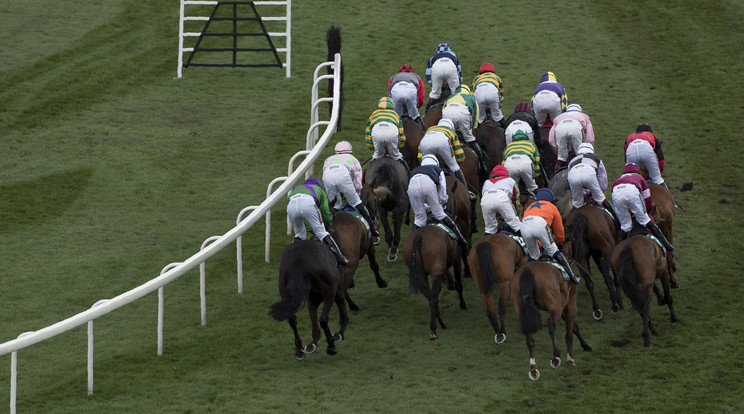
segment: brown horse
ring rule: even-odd
[[[629,298],[633,306],[640,314],[643,321],[643,335],[645,347],[650,347],[650,336],[649,331],[655,335],[658,335],[650,319],[650,306],[656,279],[660,279],[664,293],[662,302],[668,305],[672,322],[678,322],[673,307],[673,300],[670,294],[670,274],[672,263],[659,245],[645,235],[645,230],[641,230],[638,234],[633,235],[617,245],[612,255],[612,267],[618,283]],[[635,233],[635,229],[631,232]]]
[[[408,117],[407,117],[402,120],[406,141],[405,145],[401,150],[404,159],[408,165],[410,170],[411,170],[420,165],[418,158],[418,148],[425,132],[421,126],[416,122]]]
[[[616,291],[610,274],[611,256],[614,249],[617,235],[617,230],[611,217],[606,212],[595,205],[587,204],[573,211],[565,222],[566,240],[563,247],[565,254],[576,262],[584,277],[586,286],[592,300],[593,316],[595,320],[602,320],[603,314],[597,302],[594,292],[594,285],[590,271],[590,258],[592,258],[602,274],[610,295],[612,313],[618,313],[622,307],[619,296]]]
[[[511,282],[517,268],[526,263],[528,256],[519,243],[512,238],[504,234],[487,234],[474,244],[470,251],[468,260],[475,285],[479,292],[486,308],[486,314],[495,332],[494,339],[497,344],[503,343],[506,339],[504,318],[506,313],[506,306],[509,299]],[[494,308],[493,287],[498,284],[499,299],[498,304],[498,316]]]
[[[358,312],[359,306],[350,298],[348,290],[354,285],[354,276],[362,258],[366,255],[375,278],[378,288],[387,288],[387,283],[380,275],[375,255],[375,247],[370,238],[364,224],[357,216],[345,211],[341,211],[334,215],[334,237],[343,255],[348,258],[349,263],[341,268],[341,288],[350,309]],[[371,189],[368,185],[364,185],[361,196],[364,203],[368,208],[370,214],[373,218],[376,213],[374,196]]]
[[[423,118],[424,125],[427,130],[431,127],[437,125],[442,118],[443,102],[443,98],[439,103],[429,108],[429,109],[425,114]]]
[[[503,152],[506,146],[504,130],[498,123],[492,120],[487,120],[480,124],[475,132],[476,140],[483,152],[486,159],[484,163],[486,164],[488,174],[497,165],[501,165],[503,160]],[[486,177],[481,177],[480,182],[485,181]]]
[[[673,223],[676,213],[675,200],[671,192],[662,186],[656,184],[650,183],[648,184],[653,204],[652,214],[655,222],[669,243],[673,245]],[[679,286],[674,274],[676,268],[673,257],[668,258],[672,263],[672,271],[670,274],[670,283],[672,288],[678,288]]]
[[[328,345],[326,351],[330,355],[335,355],[337,351],[335,343],[341,341],[349,321],[344,296],[340,286],[341,279],[335,256],[328,247],[319,242],[311,240],[296,240],[282,251],[279,269],[279,289],[281,300],[270,306],[269,314],[278,321],[287,320],[294,334],[295,346],[295,357],[299,360],[304,359],[306,354],[314,353],[323,328]],[[312,342],[303,348],[301,339],[298,332],[296,313],[307,300],[312,327]],[[335,302],[340,316],[340,331],[332,336],[329,326],[329,312]],[[319,321],[317,311],[322,302],[323,305]]]
[[[439,296],[449,268],[453,266],[455,273],[455,287],[458,293],[461,309],[468,309],[463,298],[460,265],[460,248],[457,242],[449,236],[445,230],[433,225],[428,225],[411,231],[403,244],[403,256],[409,271],[409,284],[412,292],[422,292],[429,303],[430,311],[430,340],[438,339],[436,331],[438,322],[442,329],[447,329],[441,317],[439,306]],[[431,287],[428,279],[431,275]]]
[[[553,357],[550,362],[553,368],[559,368],[561,361],[555,334],[556,327],[562,317],[566,325],[567,364],[574,366],[575,362],[573,356],[573,334],[577,336],[584,350],[591,351],[592,347],[584,340],[575,321],[576,313],[577,286],[563,279],[561,271],[551,264],[537,261],[531,261],[519,268],[511,281],[511,293],[516,313],[519,317],[521,329],[525,336],[530,355],[530,367],[529,376],[533,381],[538,379],[540,374],[537,368],[534,353],[534,341],[533,334],[542,328],[540,309],[551,313],[547,325],[553,345]]]

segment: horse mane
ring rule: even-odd
[[[493,287],[497,282],[490,260],[492,255],[490,254],[491,248],[490,243],[484,242],[477,245],[475,249],[478,261],[484,294],[490,295],[493,291]]]
[[[409,268],[409,289],[411,293],[418,293],[426,291],[426,283],[424,277],[418,267],[418,257],[421,253],[422,237],[420,231],[414,238],[412,248],[412,250]]]
[[[286,278],[287,282],[286,286],[283,292],[283,296],[281,300],[269,306],[269,313],[276,321],[282,321],[287,319],[298,311],[308,298],[311,286],[311,281],[314,276],[304,269],[292,269],[290,273]]]
[[[633,248],[629,245],[625,245],[619,254],[618,263],[618,277],[619,283],[630,300],[634,309],[642,313],[648,312],[649,302],[646,295],[635,279],[633,259]]]
[[[519,319],[522,332],[526,335],[530,335],[540,330],[542,326],[541,314],[536,305],[534,297],[535,283],[535,278],[530,267],[526,265],[523,269],[520,275],[519,288],[520,297],[519,298],[520,304]]]
[[[327,46],[328,52],[327,57],[327,61],[333,62],[335,54],[341,52],[341,37],[340,28],[332,25],[327,31],[326,36]],[[342,112],[344,104],[343,95],[344,69],[343,61],[340,70],[340,94],[339,98],[340,102],[339,113],[337,125],[337,130],[339,133],[342,129]],[[332,98],[334,87],[334,80],[330,78],[328,86],[328,96]],[[332,74],[332,67],[328,66],[328,74]],[[329,115],[331,115],[332,104],[329,108]]]

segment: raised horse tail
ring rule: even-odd
[[[647,296],[636,280],[633,264],[633,252],[631,247],[626,245],[620,252],[618,262],[619,273],[618,275],[619,283],[625,293],[629,298],[634,308],[639,312],[643,313],[648,310],[649,304]]]
[[[311,275],[304,271],[296,270],[291,273],[284,291],[282,299],[269,307],[269,313],[276,321],[282,321],[287,319],[296,313],[307,299],[310,293],[311,281],[310,282]]]
[[[426,282],[424,276],[418,266],[419,258],[421,254],[422,237],[419,232],[414,238],[412,248],[412,252],[409,266],[409,288],[412,293],[418,293],[426,291]]]
[[[332,25],[327,32],[327,48],[328,50],[327,61],[333,62],[335,54],[341,52],[341,39],[340,28]],[[344,77],[343,62],[340,69],[341,72],[339,89],[340,91],[339,101],[340,103],[338,120],[337,125],[337,131],[342,131],[342,111],[344,102],[343,101],[343,85]],[[328,96],[332,98],[334,87],[334,80],[330,78],[328,86]],[[327,73],[332,74],[332,69],[329,65]],[[332,104],[329,108],[329,115],[332,115]]]
[[[475,249],[478,261],[480,272],[479,276],[475,276],[481,278],[481,284],[484,294],[491,294],[493,290],[493,287],[497,282],[493,269],[491,266],[491,247],[488,242],[484,242],[477,245]]]
[[[542,328],[542,322],[540,312],[536,305],[534,297],[535,283],[535,278],[529,266],[522,271],[520,276],[519,289],[519,307],[520,305],[519,319],[522,332],[526,335],[531,335],[538,331]]]

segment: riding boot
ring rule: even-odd
[[[462,170],[456,170],[458,171],[453,171],[453,175],[460,181],[462,182],[468,192],[468,196],[471,202],[477,199],[477,195],[470,191]]]
[[[483,181],[487,178],[488,174],[486,162],[483,152],[476,140],[466,143],[476,154],[478,158],[479,164],[478,162],[479,168],[479,177],[487,177]]]
[[[337,261],[340,266],[346,266],[349,262],[348,258],[342,255],[340,249],[335,241],[330,234],[323,239],[323,243],[327,245],[336,257]]]
[[[619,220],[613,206],[608,199],[606,199],[602,202],[602,206],[610,212],[615,226],[619,230],[620,226]]]
[[[660,185],[667,190],[670,191],[670,190],[667,184],[665,183],[667,182],[662,182]]]
[[[407,172],[408,176],[410,176],[410,172],[411,172],[407,162],[406,163],[405,159],[402,158],[398,160],[405,168]]]
[[[461,254],[466,261],[468,253],[468,247],[467,242],[461,232],[459,228],[455,222],[449,216],[445,216],[441,221],[445,225],[451,229],[458,237],[458,243],[461,248]]]
[[[553,257],[566,271],[568,275],[571,282],[575,284],[579,284],[580,278],[575,275],[572,270],[565,257],[561,251],[557,251],[553,256]]]
[[[415,120],[422,128],[425,132],[426,128],[425,125],[421,116],[418,116]]]
[[[370,232],[374,238],[379,238],[379,233],[376,222],[372,218],[368,210],[365,205],[361,203],[354,207],[363,217],[368,223],[370,227]]]
[[[505,130],[506,128],[506,121],[503,117],[502,119],[498,121],[499,124],[501,128]]]
[[[649,221],[645,227],[650,230],[653,235],[657,238],[671,255],[674,258],[674,248],[669,242],[663,234],[659,228],[653,221]]]

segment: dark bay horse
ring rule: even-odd
[[[568,171],[567,169],[562,169],[554,174],[547,187],[555,194],[556,198],[555,204],[559,211],[565,223],[572,209],[572,198],[569,184],[567,179]]]
[[[497,344],[503,343],[506,339],[504,318],[506,313],[506,306],[510,296],[511,281],[516,270],[527,261],[528,256],[518,242],[503,233],[484,236],[474,244],[470,251],[468,260],[475,285],[479,292],[484,303],[488,319],[495,332],[494,339]],[[498,286],[498,315],[494,308],[494,295],[493,291],[495,286]]]
[[[657,225],[670,244],[674,245],[673,238],[674,240],[673,224],[676,213],[675,200],[671,192],[662,186],[657,184],[650,183],[648,184],[653,204],[653,210],[651,213]],[[674,258],[670,255],[669,259],[672,263],[672,271],[670,274],[670,283],[673,289],[679,287],[674,274],[676,267],[674,263]]]
[[[438,124],[438,123],[442,118],[443,103],[444,99],[442,98],[440,102],[431,107],[425,114],[423,117],[423,121],[426,129],[427,129]]]
[[[403,256],[409,271],[409,282],[411,291],[415,293],[422,292],[428,302],[430,310],[430,340],[438,339],[436,331],[438,322],[442,329],[447,329],[441,317],[439,306],[439,296],[449,268],[453,266],[455,273],[455,287],[458,293],[461,309],[468,309],[463,298],[460,265],[460,249],[458,243],[449,236],[446,231],[434,225],[428,225],[411,231],[403,244]],[[428,276],[431,276],[431,287],[429,283]]]
[[[673,307],[673,300],[670,294],[670,275],[672,263],[668,258],[672,255],[665,255],[661,247],[656,242],[645,236],[645,229],[638,234],[632,235],[618,244],[612,255],[612,267],[618,283],[630,300],[633,306],[640,314],[643,321],[643,335],[645,347],[650,347],[650,336],[649,331],[655,335],[658,334],[650,319],[650,306],[656,279],[660,279],[664,293],[661,303],[666,303],[669,307],[671,322],[678,322]],[[630,234],[635,234],[633,229]]]
[[[475,132],[476,140],[483,152],[486,159],[484,162],[487,168],[488,174],[497,165],[501,165],[503,158],[503,154],[506,144],[504,131],[498,123],[492,120],[487,120],[480,124]],[[489,177],[480,177],[481,183]]]
[[[401,150],[404,159],[407,163],[410,170],[411,170],[420,165],[417,155],[419,146],[425,132],[421,126],[409,117],[405,117],[402,122],[406,139],[405,145]]]
[[[388,157],[384,157],[371,161],[364,173],[364,183],[371,187],[377,202],[377,211],[385,233],[385,240],[388,245],[388,262],[397,260],[400,238],[400,231],[404,218],[409,210],[410,206],[407,193],[408,185],[408,173],[400,162]],[[392,229],[388,217],[389,213],[392,217]]]
[[[611,303],[611,309],[613,313],[619,312],[622,307],[619,295],[616,291],[610,272],[612,253],[615,247],[615,242],[617,235],[617,230],[611,217],[606,212],[595,205],[587,204],[573,211],[565,221],[566,239],[563,247],[565,254],[578,263],[580,269],[592,300],[593,316],[595,320],[601,320],[603,315],[595,296],[593,282],[591,272],[589,258],[593,259],[603,277],[609,292]]]
[[[335,257],[328,247],[319,242],[311,240],[296,240],[283,250],[279,268],[279,291],[281,300],[271,305],[268,313],[277,321],[287,320],[294,334],[295,344],[295,357],[299,360],[304,359],[305,355],[314,352],[320,339],[322,327],[328,344],[326,351],[329,355],[335,355],[337,351],[335,343],[341,341],[349,321],[344,297],[340,287],[341,278]],[[297,312],[306,301],[312,326],[312,341],[304,349],[297,328]],[[340,317],[340,331],[332,336],[329,326],[329,312],[335,301]],[[318,307],[323,304],[319,321],[318,319]]]
[[[368,235],[367,229],[362,221],[354,215],[345,211],[341,211],[334,215],[334,226],[335,232],[334,237],[343,255],[348,258],[349,263],[341,268],[341,288],[350,310],[359,311],[358,305],[351,300],[348,290],[354,285],[354,276],[362,258],[366,255],[374,275],[378,288],[387,288],[387,282],[381,277],[375,255],[375,246]],[[367,207],[373,218],[376,212],[374,198],[371,188],[365,184],[361,196],[363,201]]]
[[[525,336],[530,355],[530,367],[529,376],[533,381],[538,379],[540,375],[534,355],[534,340],[533,335],[542,328],[541,310],[547,311],[550,315],[547,324],[553,347],[553,357],[550,362],[553,368],[559,367],[561,362],[560,355],[555,334],[556,327],[562,317],[566,325],[567,364],[574,366],[575,362],[573,356],[573,335],[577,336],[584,350],[591,351],[592,347],[584,340],[575,321],[577,309],[577,285],[564,280],[559,269],[551,264],[538,261],[528,262],[518,269],[511,283],[511,293],[516,313],[519,317],[521,329]]]
[[[555,169],[555,164],[557,160],[557,149],[549,144],[549,133],[553,123],[548,119],[544,125],[540,129],[540,135],[541,139],[540,142],[535,142],[541,157],[541,164],[547,176],[551,179],[556,172]]]

